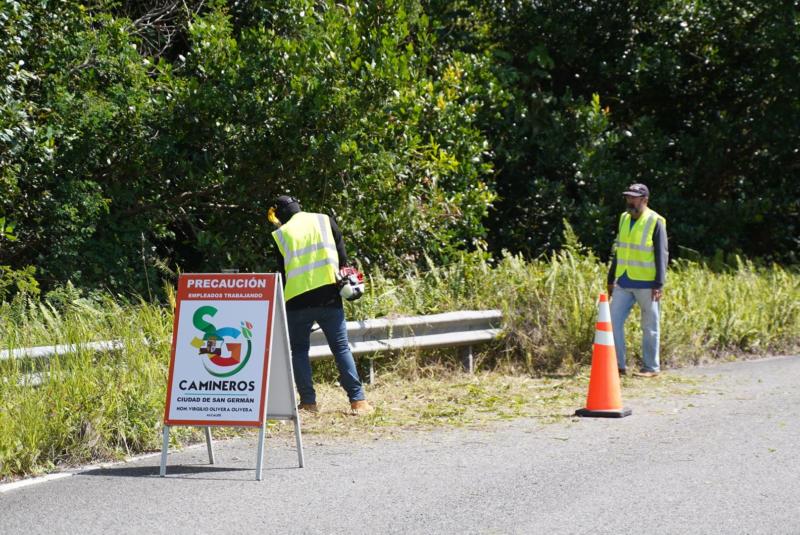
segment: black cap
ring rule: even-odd
[[[275,204],[276,210],[281,208],[286,207],[292,204],[299,204],[299,201],[295,198],[291,196],[285,195],[281,195],[276,198]]]
[[[635,183],[628,186],[627,190],[623,192],[623,196],[640,197],[649,197],[649,190],[647,186],[639,183]]]
[[[288,222],[292,215],[301,211],[302,209],[299,203],[299,200],[291,196],[285,195],[281,195],[276,198],[275,205],[277,218],[283,223]]]

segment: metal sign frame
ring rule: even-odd
[[[160,477],[165,477],[168,453],[170,427],[178,425],[194,425],[204,427],[209,463],[216,464],[210,427],[259,427],[255,480],[261,481],[262,477],[266,421],[271,420],[288,420],[294,422],[294,427],[299,467],[305,467],[300,417],[298,412],[294,385],[288,329],[281,274],[224,274],[183,274],[180,278],[175,312],[169,374],[165,407],[160,472]],[[183,295],[187,293],[185,285],[192,278],[196,280],[266,280],[269,285],[261,298],[249,298],[248,300],[268,300],[265,348],[260,392],[261,397],[257,421],[205,420],[190,420],[170,418],[170,406],[172,395],[177,346],[179,338],[179,322]],[[215,293],[215,301],[220,300],[219,293]],[[191,301],[202,301],[202,298],[195,298]],[[235,297],[223,300],[236,301]],[[242,292],[233,295],[248,295]]]

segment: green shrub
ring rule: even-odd
[[[28,266],[22,269],[17,270],[13,269],[9,266],[0,265],[0,302],[18,295],[25,296],[38,296],[40,292],[38,282],[35,277],[36,270],[34,266]]]

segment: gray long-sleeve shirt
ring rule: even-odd
[[[611,262],[607,278],[608,284],[616,283],[623,288],[656,288],[660,289],[664,286],[668,260],[668,240],[665,226],[659,218],[655,225],[653,241],[656,269],[655,281],[639,281],[631,280],[625,272],[618,280],[615,280],[616,264],[617,264],[616,251],[611,258]]]

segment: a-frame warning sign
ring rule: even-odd
[[[266,419],[290,420],[294,422],[299,466],[304,464],[299,414],[297,410],[282,284],[279,274],[183,274],[179,279],[164,420],[161,475],[165,476],[170,427],[177,425],[205,426],[210,462],[214,462],[210,426],[247,426],[260,428],[256,468],[256,479],[261,480]]]

